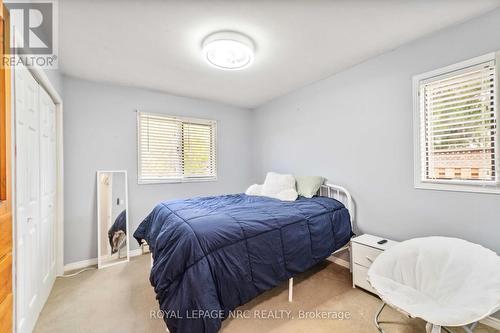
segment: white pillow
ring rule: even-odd
[[[296,190],[295,185],[295,179],[293,175],[287,174],[280,174],[272,172],[268,172],[265,181],[263,185],[262,194],[266,196],[274,197],[279,193],[285,190]]]
[[[264,183],[262,189],[262,195],[265,196],[278,199],[284,201],[294,201],[298,196],[295,185],[295,179],[293,175],[285,174],[280,174],[272,172],[268,172]]]
[[[298,193],[293,189],[289,189],[280,192],[273,197],[283,201],[294,201],[297,199],[298,195]]]
[[[246,190],[245,194],[251,196],[259,196],[263,193],[262,192],[263,185],[259,184],[253,184]]]
[[[290,175],[282,174],[278,174],[273,172],[269,172],[266,176],[264,184],[253,184],[246,190],[245,194],[251,196],[264,196],[273,198],[278,199],[284,201],[294,201],[298,198],[298,194],[295,188],[295,180],[294,176]]]

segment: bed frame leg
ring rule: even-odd
[[[385,333],[381,327],[380,328],[380,323],[379,319],[380,315],[381,314],[383,309],[385,308],[386,304],[385,302],[382,302],[382,304],[378,311],[377,312],[374,319],[374,323],[376,327],[380,333]]]
[[[290,278],[289,281],[289,288],[288,297],[288,301],[291,302],[293,301],[293,278]]]

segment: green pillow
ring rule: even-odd
[[[320,187],[324,182],[324,178],[320,176],[300,176],[296,178],[296,185],[298,194],[307,198],[311,198],[316,195]]]

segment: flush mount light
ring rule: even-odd
[[[209,35],[204,40],[202,44],[202,53],[205,60],[211,65],[224,70],[239,70],[248,67],[253,62],[254,56],[254,45],[251,39],[240,33],[229,31],[221,31]]]

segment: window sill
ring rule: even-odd
[[[496,194],[500,194],[500,189],[499,185],[482,185],[462,184],[451,182],[430,182],[416,181],[414,185],[415,189],[432,190],[443,191],[466,192],[473,193]]]
[[[150,180],[143,180],[139,179],[138,182],[139,185],[146,185],[163,184],[167,184],[186,183],[207,182],[214,182],[218,180],[217,176],[212,178],[198,178],[178,179],[174,179],[166,180],[168,179]]]

